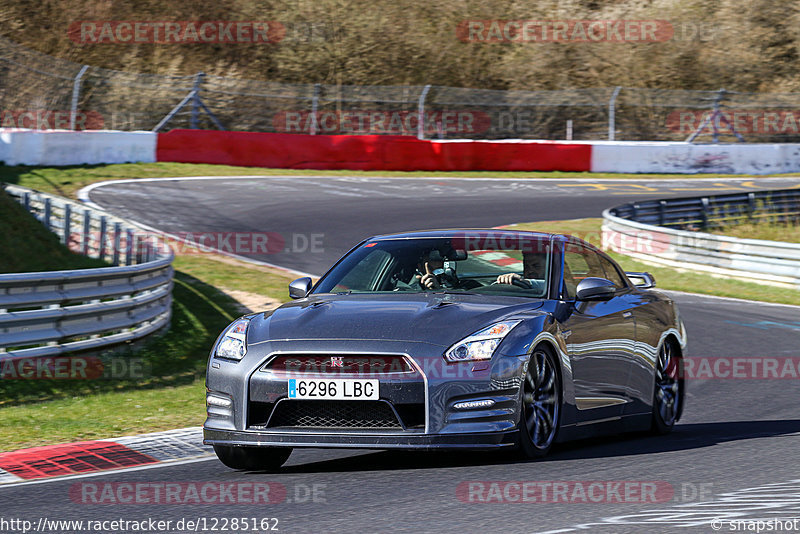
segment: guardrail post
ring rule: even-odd
[[[69,247],[70,236],[71,230],[71,204],[66,204],[64,208],[64,218],[62,239],[62,243]]]
[[[84,210],[83,225],[83,238],[82,242],[83,252],[84,257],[89,255],[90,246],[89,239],[90,241],[91,218],[91,212],[88,208]]]
[[[747,196],[748,196],[748,219],[752,219],[755,212],[756,206],[756,201],[754,192],[749,192]]]
[[[710,202],[708,197],[703,197],[701,200],[701,228],[706,229],[708,225],[708,211],[710,206]]]
[[[44,212],[42,221],[48,230],[50,230],[51,222],[51,213],[52,207],[50,198],[45,198],[44,205]]]
[[[31,212],[30,201],[30,194],[31,193],[25,192],[23,196],[23,205],[26,211],[30,213]]]
[[[638,212],[640,208],[639,204],[633,203],[635,204],[631,204],[631,220],[637,221],[638,219]]]
[[[130,228],[126,230],[126,265],[129,266],[133,264],[134,238],[133,232]]]
[[[663,226],[665,224],[666,220],[667,203],[664,199],[659,202],[659,225]]]
[[[100,220],[100,224],[99,241],[98,246],[99,250],[98,255],[99,259],[104,260],[106,253],[106,241],[107,221],[106,216],[101,216]]]
[[[114,225],[113,250],[113,265],[119,265],[119,258],[121,235],[121,223],[117,221]]]

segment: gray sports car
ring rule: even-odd
[[[686,347],[685,330],[673,300],[652,289],[654,282],[649,273],[625,273],[605,253],[573,236],[502,230],[446,230],[378,236],[363,241],[346,254],[314,286],[310,278],[297,279],[288,287],[293,301],[271,312],[250,314],[233,322],[220,336],[212,349],[207,371],[207,415],[203,437],[225,465],[235,469],[264,470],[280,468],[294,447],[408,448],[515,448],[528,457],[542,457],[558,442],[602,434],[651,429],[659,434],[669,432],[681,415],[686,391],[678,369]]]

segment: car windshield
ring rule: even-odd
[[[324,277],[320,281],[313,293],[344,293],[427,292],[436,291],[492,294],[538,298],[544,297],[547,291],[550,260],[550,236],[487,232],[435,238],[387,238],[366,242],[350,253]]]

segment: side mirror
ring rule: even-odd
[[[577,286],[576,294],[578,301],[595,300],[606,300],[612,298],[616,291],[616,287],[612,281],[603,278],[589,277],[579,282]]]
[[[656,287],[656,282],[652,274],[645,272],[625,272],[626,276],[630,279],[634,286],[640,289],[647,289],[651,288]]]
[[[296,299],[305,298],[311,290],[312,286],[312,279],[309,277],[303,277],[290,282],[289,287],[289,295],[292,299]]]

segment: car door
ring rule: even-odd
[[[621,278],[617,294],[608,300],[598,301],[575,301],[577,284],[584,278],[593,277],[608,278],[598,252],[580,244],[571,243],[564,252],[564,293],[561,297],[571,302],[571,312],[561,326],[572,368],[579,423],[583,423],[617,418],[621,416],[625,404],[631,401],[627,388],[635,345],[635,323],[627,288]]]

